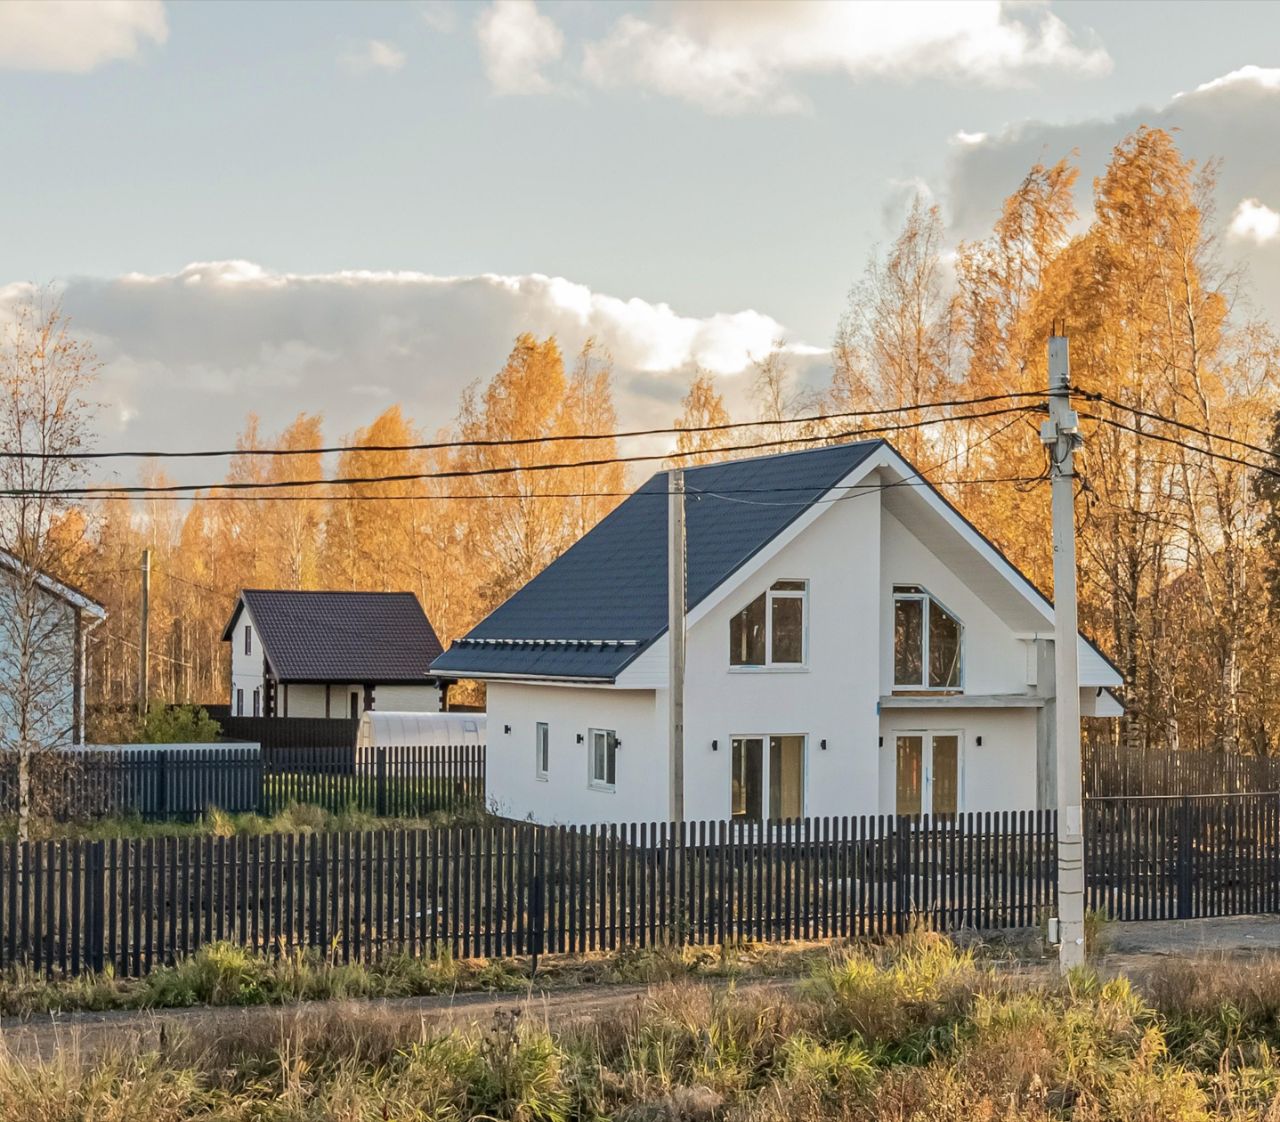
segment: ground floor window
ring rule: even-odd
[[[537,722],[535,726],[535,772],[538,779],[547,779],[549,772],[549,725],[545,722]]]
[[[956,732],[901,732],[894,735],[892,765],[894,769],[895,813],[899,815],[953,815],[959,812],[960,792],[960,734]]]
[[[616,782],[616,761],[617,739],[615,730],[591,729],[588,737],[590,753],[589,766],[589,785],[595,788],[607,790],[614,790]]]
[[[806,737],[799,735],[783,736],[749,736],[732,738],[731,812],[733,817],[749,820],[775,820],[804,817],[804,752]]]
[[[236,716],[244,716],[244,690],[241,688],[237,688],[236,693]]]
[[[252,695],[252,715],[256,717],[260,716],[260,688],[254,688]]]

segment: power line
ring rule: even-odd
[[[1204,455],[1213,459],[1237,465],[1275,477],[1280,477],[1280,470],[1256,463],[1184,441],[1169,435],[1141,429],[1112,418],[1090,413],[1079,413],[1082,418],[1096,421],[1109,426],[1135,435],[1141,438],[1167,444]]]
[[[970,398],[911,404],[867,410],[825,413],[784,420],[733,421],[703,426],[676,426],[605,433],[584,433],[505,438],[483,438],[401,444],[320,446],[303,448],[248,448],[197,450],[127,450],[107,452],[0,452],[1,457],[20,460],[101,460],[125,458],[176,459],[230,457],[282,457],[344,453],[367,453],[447,450],[465,448],[510,447],[563,442],[587,442],[667,435],[711,433],[736,429],[783,425],[807,425],[936,409],[950,409],[1044,395],[1031,392],[1011,392]]]
[[[1266,456],[1271,459],[1280,459],[1273,449],[1262,446],[1228,435],[1122,403],[1097,392],[1081,392],[1081,397],[1117,408],[1134,415],[1176,428],[1213,440],[1235,445]]]
[[[462,479],[515,474],[523,472],[564,471],[679,458],[703,454],[707,451],[722,453],[839,442],[843,439],[875,436],[882,433],[913,430],[928,426],[1038,411],[1039,406],[1020,405],[951,417],[928,418],[908,423],[726,446],[708,450],[604,457],[565,463],[509,464],[489,467],[363,476],[293,480],[234,481],[210,484],[114,485],[57,488],[44,490],[15,488],[0,490],[0,496],[17,497],[39,494],[87,498],[153,494],[176,495],[201,491],[263,491],[318,487],[338,487],[444,479]]]

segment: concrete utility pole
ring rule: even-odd
[[[139,650],[140,654],[138,707],[140,717],[145,718],[147,714],[149,693],[149,604],[151,565],[151,549],[144,549],[141,558],[141,613]]]
[[[1059,966],[1063,970],[1084,964],[1084,857],[1082,811],[1082,778],[1078,666],[1077,583],[1074,501],[1074,451],[1082,444],[1077,417],[1070,403],[1069,339],[1063,335],[1052,335],[1048,342],[1049,390],[1049,418],[1041,427],[1041,439],[1048,449],[1051,465],[1055,646],[1056,793],[1057,797]]]
[[[685,633],[687,600],[686,561],[685,486],[683,469],[675,468],[670,471],[668,570],[669,634],[669,679],[670,817],[673,822],[684,821],[684,719]]]

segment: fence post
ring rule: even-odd
[[[908,923],[908,905],[907,847],[909,839],[909,819],[898,816],[893,819],[895,860],[895,925],[897,935],[906,934]]]
[[[386,815],[387,811],[386,766],[386,749],[383,745],[377,748],[376,777],[376,814],[381,817]]]
[[[105,918],[106,904],[105,881],[105,842],[100,840],[91,844],[88,851],[87,888],[90,915],[86,924],[86,964],[93,972],[102,972],[105,964]]]
[[[156,803],[157,809],[162,820],[168,820],[170,813],[169,783],[168,766],[168,751],[160,748],[157,752]]]
[[[1192,911],[1192,874],[1191,863],[1192,857],[1191,834],[1191,800],[1185,794],[1181,797],[1178,818],[1178,884],[1177,913],[1179,919],[1190,919]]]
[[[541,847],[538,843],[538,835],[535,833],[532,863],[533,876],[530,895],[529,934],[529,942],[531,958],[531,978],[536,976],[539,958],[544,949],[544,888],[541,857]]]

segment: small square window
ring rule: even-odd
[[[549,773],[549,725],[545,722],[538,722],[535,726],[535,774],[538,779],[547,780]]]

